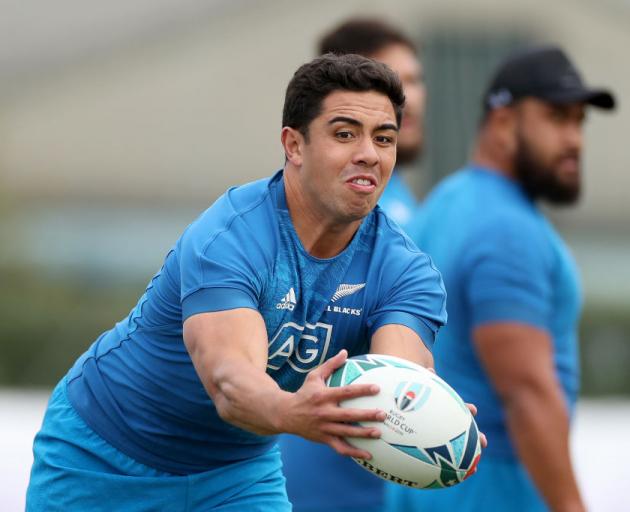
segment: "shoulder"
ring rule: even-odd
[[[227,259],[235,257],[251,258],[259,264],[273,257],[277,240],[276,210],[271,197],[274,178],[268,178],[229,189],[195,220],[188,227],[178,242],[178,252],[182,258],[198,258],[205,254],[209,257]]]
[[[540,212],[533,204],[524,202],[520,203],[514,201],[509,203],[490,205],[485,212],[480,212],[476,221],[471,227],[469,242],[494,245],[498,248],[523,248],[528,247],[537,251],[544,251],[549,247],[548,240],[548,231],[545,220]]]
[[[429,256],[421,250],[417,246],[404,230],[378,207],[372,212],[377,236],[373,256],[377,267],[381,269],[389,281],[420,274],[424,276],[435,276],[441,284],[441,276]]]
[[[446,225],[452,230],[461,231],[468,235],[468,243],[489,243],[530,240],[538,240],[545,236],[546,231],[544,218],[538,209],[524,194],[520,188],[511,181],[493,172],[475,170],[474,168],[464,168],[443,180],[429,196],[424,206],[423,213],[428,221]]]
[[[238,217],[244,217],[253,210],[264,209],[270,201],[271,189],[273,182],[273,178],[266,178],[239,186],[231,187],[210,206],[202,215],[199,220],[206,221],[214,217],[224,221],[233,220]]]
[[[479,178],[469,168],[464,168],[456,171],[442,179],[428,194],[424,204],[428,204],[445,200],[453,196],[474,196],[479,188]]]
[[[421,252],[407,234],[401,227],[382,207],[376,206],[369,221],[373,223],[373,228],[376,235],[376,242],[374,246],[379,247],[388,248],[385,252],[388,257],[410,257]]]
[[[402,324],[414,329],[428,347],[432,346],[436,331],[446,322],[446,312],[445,308],[446,294],[441,275],[427,254],[421,251],[401,229],[378,208],[374,213],[375,228],[377,235],[372,254],[369,277],[370,287],[373,303],[370,320],[373,331],[380,326],[389,323]]]
[[[269,218],[274,215],[274,209],[270,198],[271,192],[271,179],[267,178],[229,189],[222,195],[191,224],[187,230],[184,236],[202,239],[210,243],[218,236],[229,233],[240,233],[255,232],[259,230],[265,231],[274,223],[269,222]]]

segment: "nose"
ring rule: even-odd
[[[353,156],[353,164],[368,167],[373,167],[379,162],[380,158],[374,142],[370,137],[364,137],[356,147],[356,150]]]
[[[582,147],[583,141],[583,129],[581,123],[569,123],[567,127],[566,134],[566,138],[571,148],[579,151]]]

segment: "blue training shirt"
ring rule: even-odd
[[[445,296],[440,276],[431,263],[378,207],[365,218],[351,242],[339,255],[329,259],[314,258],[305,251],[294,230],[286,204],[282,170],[273,177],[230,189],[185,230],[129,316],[99,337],[68,374],[68,397],[80,416],[106,441],[143,464],[175,474],[202,472],[263,453],[270,448],[276,437],[255,435],[222,421],[195,371],[182,338],[183,320],[198,313],[246,307],[258,310],[264,318],[269,340],[267,373],[285,390],[294,391],[300,387],[308,372],[346,347],[351,355],[367,353],[372,333],[385,324],[403,324],[414,330],[430,348],[438,329],[445,322]]]
[[[472,332],[477,326],[495,322],[513,322],[524,323],[547,331],[553,342],[555,368],[570,411],[574,408],[578,391],[579,376],[577,328],[581,304],[581,293],[576,266],[566,246],[549,223],[517,183],[494,171],[470,166],[447,178],[428,196],[411,235],[418,245],[432,257],[443,276],[449,300],[448,308],[449,324],[441,332],[433,352],[437,373],[456,389],[465,401],[474,403],[478,408],[477,422],[490,441],[486,453],[513,459],[515,455],[506,427],[504,410],[498,396],[481,366],[473,345]]]

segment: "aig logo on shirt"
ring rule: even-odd
[[[332,336],[332,325],[319,322],[313,325],[308,323],[304,326],[292,322],[288,322],[282,325],[274,337],[269,343],[267,369],[278,370],[286,363],[296,372],[307,373],[321,364],[326,359]]]

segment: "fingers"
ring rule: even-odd
[[[354,398],[365,396],[370,396],[378,394],[380,390],[379,386],[375,384],[353,384],[334,388],[328,388],[326,391],[326,398],[337,403]]]
[[[488,443],[486,437],[484,433],[480,432],[480,440],[481,446],[484,450],[486,448]],[[475,405],[470,403],[466,403],[466,405],[469,409],[472,415],[476,417],[477,411],[477,409]]]
[[[362,450],[351,445],[343,439],[335,436],[331,436],[331,437],[325,440],[325,442],[341,455],[348,456],[361,459],[370,460],[372,457],[368,451]]]
[[[381,437],[381,432],[379,428],[373,427],[362,426],[358,424],[331,423],[326,425],[323,429],[327,434],[345,439],[354,438],[377,439]]]
[[[348,353],[346,349],[342,349],[341,351],[331,358],[327,360],[320,366],[316,369],[309,373],[309,375],[315,375],[325,380],[337,369],[343,365],[347,359]]]
[[[347,423],[368,422],[383,422],[386,418],[386,414],[384,411],[377,409],[363,409],[345,408],[333,407],[322,414],[321,418],[326,421]]]

